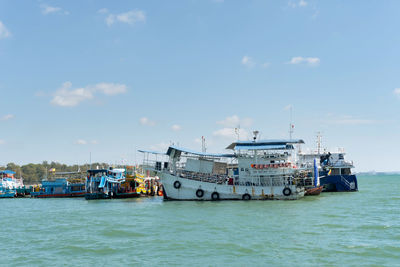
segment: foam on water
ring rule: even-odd
[[[237,201],[215,202],[163,202],[161,198],[116,200],[52,199],[0,199],[0,220],[2,229],[0,239],[0,265],[10,266],[22,264],[32,266],[55,265],[153,265],[190,265],[199,266],[238,265],[275,265],[305,265],[310,266],[333,265],[354,265],[400,266],[400,176],[358,176],[360,191],[355,193],[325,193],[320,196],[308,197],[298,201],[255,201],[245,202]]]

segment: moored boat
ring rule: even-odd
[[[302,180],[298,175],[298,170],[294,160],[296,154],[294,145],[304,143],[303,140],[267,140],[257,141],[254,137],[254,141],[237,141],[226,148],[234,151],[230,154],[213,154],[192,151],[171,145],[165,155],[169,160],[165,162],[158,161],[154,162],[143,162],[147,168],[157,173],[161,180],[163,187],[164,199],[173,200],[293,200],[304,197],[305,189]],[[159,155],[160,153],[150,151],[138,150],[148,155],[153,154]]]
[[[345,159],[346,154],[342,148],[335,152],[322,151],[321,147],[321,136],[318,134],[317,146],[317,150],[310,153],[299,152],[298,165],[306,168],[312,165],[316,159],[318,165],[319,181],[320,185],[323,186],[323,192],[335,192],[354,191],[358,191],[358,184],[356,175],[352,174],[351,170],[354,166],[353,162]]]
[[[81,183],[71,183],[65,178],[61,178],[51,181],[43,180],[41,186],[37,187],[34,187],[33,191],[30,193],[31,197],[38,198],[60,198],[79,197],[83,197],[85,193],[85,184]]]
[[[87,200],[98,199],[123,198],[135,198],[140,196],[136,189],[136,183],[134,177],[126,178],[125,173],[125,169],[117,169],[111,168],[109,169],[98,169],[88,170],[88,175],[86,181],[86,190],[85,197]]]
[[[0,172],[0,198],[12,198],[17,196],[17,190],[20,189],[25,188],[23,184],[23,182],[22,178],[18,179],[15,176],[16,172],[9,170],[3,170],[1,171]]]

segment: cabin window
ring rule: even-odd
[[[244,170],[244,168],[241,168],[242,173]]]
[[[350,168],[343,168],[345,169],[341,169],[341,174],[344,175],[350,175],[351,173]]]

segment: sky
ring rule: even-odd
[[[11,1],[0,0],[0,166],[12,162],[20,164],[56,161],[68,164],[82,164],[88,162],[129,163],[140,162],[141,157],[137,149],[164,151],[171,144],[201,151],[201,136],[205,137],[208,152],[225,152],[224,148],[238,138],[234,129],[240,127],[239,138],[244,141],[252,138],[252,130],[259,130],[261,139],[288,138],[291,113],[295,137],[305,140],[304,148],[316,148],[316,134],[321,131],[324,148],[331,150],[344,147],[348,160],[353,160],[357,171],[399,171],[400,93],[400,29],[400,1],[340,1],[295,0],[285,1],[240,0],[134,1]]]

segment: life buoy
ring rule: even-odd
[[[202,198],[204,195],[204,190],[200,189],[199,188],[196,192],[196,196],[199,198]]]
[[[256,166],[253,164],[251,164],[251,168],[254,168]]]
[[[217,192],[213,192],[211,195],[211,199],[214,200],[219,200],[220,196],[219,198],[219,193]]]
[[[242,200],[251,200],[251,195],[247,193],[246,193],[242,196]]]
[[[292,192],[290,188],[287,187],[283,189],[283,195],[287,196],[291,195]]]
[[[175,189],[179,189],[181,186],[181,185],[180,181],[175,181],[173,185]]]

